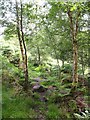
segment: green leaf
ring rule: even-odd
[[[72,7],[71,7],[70,11],[73,11],[77,9],[77,6],[75,5]]]

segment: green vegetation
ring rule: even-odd
[[[15,0],[15,2],[11,2],[10,0],[4,1],[6,0],[1,0],[1,11],[0,16],[3,18],[0,20],[2,28],[5,31],[2,33],[2,39],[0,36],[0,41],[2,45],[0,49],[0,62],[1,60],[0,66],[1,68],[0,73],[2,77],[2,83],[0,80],[0,96],[2,95],[2,104],[1,101],[1,96],[0,99],[0,105],[2,105],[2,119],[7,119],[14,118],[18,119],[23,118],[27,119],[48,120],[80,120],[82,119],[89,120],[90,116],[90,104],[89,100],[90,96],[89,92],[90,88],[89,89],[90,81],[89,83],[90,75],[89,68],[90,64],[89,60],[90,56],[89,51],[90,51],[89,38],[89,34],[88,21],[87,17],[89,17],[90,7],[89,9],[90,2],[61,2],[57,1],[51,2],[47,0],[43,1],[30,1],[26,2],[20,1]]]
[[[71,88],[71,83],[68,83],[68,78],[70,78],[70,73],[66,73],[66,74],[62,72],[62,80],[58,80],[57,76],[56,78],[54,70],[57,71],[54,69],[52,69],[51,73],[44,74],[46,73],[45,72],[43,66],[42,69],[44,70],[39,69],[35,69],[40,67],[38,67],[33,66],[31,63],[29,64],[30,74],[31,79],[29,80],[30,82],[30,86],[28,92],[25,92],[23,89],[24,76],[23,75],[20,69],[19,69],[8,61],[6,57],[6,60],[5,57],[2,57],[2,63],[3,61],[2,68],[3,68],[2,73],[3,82],[2,95],[3,100],[2,105],[2,117],[5,118],[30,118],[35,119],[33,118],[46,119],[50,119],[56,120],[60,118],[65,119],[69,119],[73,117],[78,118],[79,115],[77,114],[80,114],[79,109],[83,109],[82,108],[77,108],[81,106],[77,106],[77,102],[74,97],[71,97],[69,96]],[[77,93],[74,95],[79,96],[76,94],[80,92],[82,92],[80,94],[84,94],[85,101],[82,101],[81,99],[81,104],[82,106],[83,102],[87,102],[84,104],[88,104],[88,93],[87,86],[84,86],[84,85],[78,88],[77,89]],[[40,92],[43,91],[40,89],[38,93],[38,89],[35,91],[33,91],[33,86],[35,86],[37,82],[35,80],[39,81],[40,86],[43,86],[44,92]],[[87,110],[89,110],[87,106],[85,107],[84,105],[83,110],[84,108]],[[43,78],[44,76],[42,75],[46,74],[45,75],[45,78]],[[51,76],[48,75],[51,74]],[[67,66],[66,69],[67,71]]]

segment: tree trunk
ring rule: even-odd
[[[82,62],[82,72],[84,78],[84,66]]]
[[[40,65],[41,59],[40,50],[39,46],[37,46],[37,50],[38,58],[38,62]]]
[[[25,86],[24,86],[26,91],[27,88],[28,90],[28,66],[27,61],[28,63],[27,58],[27,51],[25,43],[23,29],[23,25],[22,20],[23,22],[22,17],[23,10],[22,7],[22,1],[20,1],[21,5],[21,22],[20,20],[21,26],[21,34],[22,40],[24,51],[24,67],[25,81]]]
[[[73,78],[72,87],[76,87],[78,82],[78,72],[77,74],[78,68],[78,52],[77,41],[76,36],[77,38],[78,28],[78,19],[80,15],[80,12],[78,12],[75,24],[74,23],[72,15],[72,13],[69,8],[68,12],[68,16],[70,20],[70,26],[72,38],[73,50]],[[75,28],[74,29],[74,27],[75,27]]]
[[[24,86],[26,91],[28,88],[28,71],[27,58],[27,52],[25,43],[23,31],[22,20],[22,2],[21,5],[20,18],[19,20],[19,10],[17,0],[16,1],[16,10],[17,24],[17,31],[19,43],[20,47],[21,53],[23,64],[23,68],[25,81],[25,85]]]
[[[77,72],[78,68],[78,54],[77,45],[77,41],[75,40],[73,40],[73,85],[75,85],[75,83],[78,83],[78,76]]]
[[[85,66],[84,65],[83,54],[84,54],[82,49],[81,61],[82,69],[83,78],[84,76],[84,72]]]
[[[62,60],[62,67],[64,67],[64,60]]]
[[[59,63],[59,59],[57,58],[55,59],[57,59],[58,71],[58,77],[60,81],[61,75],[61,71]]]
[[[22,41],[20,33],[20,23],[19,16],[18,5],[17,0],[16,1],[16,13],[17,25],[17,31],[19,43],[21,52],[22,59],[24,62],[24,52],[23,48]]]

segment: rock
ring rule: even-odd
[[[37,85],[33,86],[34,91],[35,89],[39,89],[40,87],[40,85]]]
[[[38,82],[42,81],[40,77],[36,77],[38,78],[33,78],[34,81]]]
[[[33,86],[33,92],[44,92],[48,89],[43,87],[43,86],[36,84],[38,85]]]

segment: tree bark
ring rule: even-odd
[[[23,63],[23,67],[25,82],[25,83],[24,87],[26,91],[28,88],[28,71],[27,58],[27,52],[25,43],[23,30],[22,17],[22,11],[23,13],[22,8],[22,3],[20,0],[20,6],[21,4],[20,8],[21,6],[20,15],[20,19],[19,16],[19,10],[17,0],[16,1],[16,12],[17,26],[17,31],[19,43],[20,47],[21,53]]]
[[[17,0],[16,1],[16,17],[17,21],[16,19],[17,23],[17,31],[19,43],[21,52],[22,59],[24,62],[24,52],[23,48],[22,41],[20,33],[20,23],[19,16],[18,5]]]
[[[78,31],[78,19],[80,15],[80,12],[78,12],[75,24],[74,24],[73,20],[72,13],[69,9],[68,12],[68,16],[70,20],[70,26],[72,38],[73,50],[73,82],[72,83],[73,87],[76,87],[78,82],[78,72],[77,74],[78,68],[78,52],[77,39],[76,39]],[[75,25],[75,30],[74,28]]]
[[[83,57],[84,52],[83,54],[84,51],[82,50],[81,60],[82,70],[83,78],[84,76],[84,72],[85,68],[84,63],[84,58],[83,60],[84,56]]]
[[[37,46],[37,50],[38,58],[38,63],[40,64],[41,63],[41,59],[40,50],[39,46]]]
[[[62,67],[64,67],[64,60],[62,60]]]
[[[21,22],[20,20],[21,26],[21,34],[22,40],[24,51],[24,67],[25,81],[25,87],[24,85],[25,89],[28,89],[28,70],[27,57],[27,51],[24,38],[23,28],[23,24],[22,20],[23,22],[22,18],[23,10],[22,5],[22,1],[20,1],[21,7]]]

